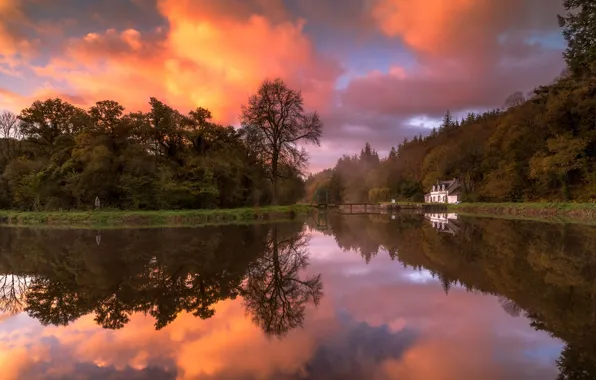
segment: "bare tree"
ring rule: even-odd
[[[322,132],[323,124],[317,113],[306,114],[303,107],[303,100],[301,92],[289,89],[280,78],[272,80],[265,80],[261,85],[257,93],[249,98],[248,104],[242,106],[241,121],[245,140],[257,157],[267,164],[269,177],[273,187],[273,196],[272,203],[277,205],[278,183],[278,178],[288,178],[291,173],[301,173],[306,166],[308,157],[305,150],[298,147],[298,141],[305,141],[319,145]]]
[[[518,106],[522,104],[526,101],[525,97],[522,92],[518,91],[516,91],[507,97],[505,101],[505,108],[507,109]]]
[[[16,314],[22,311],[24,307],[25,295],[29,285],[29,282],[26,277],[10,274],[0,276],[0,313]]]
[[[20,129],[20,121],[16,115],[9,111],[3,111],[0,115],[0,157],[6,162],[7,162],[18,156],[19,152],[21,132]]]

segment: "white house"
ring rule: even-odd
[[[436,184],[434,184],[429,192],[425,196],[425,203],[456,203],[460,201],[461,193],[461,185],[459,179],[453,179],[448,181],[441,181],[437,180]]]
[[[425,216],[432,224],[435,229],[441,232],[449,233],[455,235],[459,232],[460,228],[457,222],[458,218],[457,214],[451,213],[438,213],[433,214],[425,214]]]

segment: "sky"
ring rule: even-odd
[[[426,270],[418,271],[391,260],[387,252],[382,251],[366,265],[358,252],[339,250],[333,237],[314,232],[310,244],[310,264],[303,276],[321,273],[324,294],[318,307],[309,306],[303,327],[292,330],[283,339],[267,338],[245,312],[241,298],[217,302],[213,318],[201,320],[188,313],[181,313],[171,324],[156,332],[153,319],[138,312],[121,330],[102,329],[89,314],[64,327],[45,326],[22,313],[0,322],[0,365],[5,380],[82,378],[91,379],[174,379],[181,380],[214,379],[294,379],[302,378],[394,380],[525,379],[554,379],[558,373],[555,364],[563,346],[561,341],[531,327],[527,318],[510,316],[503,309],[497,297],[468,291],[454,284],[446,296],[439,281]]]
[[[405,138],[427,133],[448,109],[459,117],[470,111],[479,111],[502,106],[507,96],[516,91],[526,92],[538,85],[552,81],[565,68],[561,53],[565,46],[555,16],[562,11],[561,0],[125,0],[0,0],[0,108],[18,112],[35,100],[58,96],[86,109],[97,101],[109,99],[118,101],[130,111],[147,110],[150,97],[154,96],[185,113],[199,106],[210,109],[219,123],[237,125],[240,108],[265,78],[281,77],[291,88],[302,90],[306,109],[319,112],[325,125],[321,147],[308,147],[311,158],[310,172],[333,165],[341,155],[357,153],[368,140],[382,155]]]

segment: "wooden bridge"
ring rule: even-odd
[[[384,203],[362,202],[346,203],[334,201],[333,199],[329,200],[329,195],[326,188],[325,190],[319,188],[315,192],[311,201],[311,206],[315,207],[318,209],[337,209],[344,212],[349,208],[349,213],[353,214],[357,213],[364,214],[388,212],[407,211],[427,212],[440,211],[445,211],[447,207],[443,204],[413,203],[406,204],[402,203]],[[357,212],[353,212],[355,208]]]
[[[347,212],[348,208],[350,214],[364,214],[388,212],[407,211],[415,211],[424,212],[441,211],[446,210],[446,206],[441,204],[421,204],[417,203],[409,204],[387,204],[364,202],[358,202],[354,203],[320,203],[312,204],[312,206],[321,209],[328,209],[330,208],[337,209],[341,212]]]

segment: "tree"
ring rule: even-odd
[[[20,138],[20,121],[16,115],[8,111],[5,111],[0,114],[0,157],[3,161],[3,166],[7,164],[11,160],[17,157],[19,153],[20,142],[18,141]]]
[[[298,142],[303,141],[319,145],[322,132],[323,124],[317,112],[308,114],[304,112],[302,92],[290,89],[280,78],[272,80],[267,79],[263,82],[255,95],[250,96],[247,105],[243,105],[240,117],[245,140],[248,146],[266,163],[268,168],[267,175],[273,186],[272,204],[277,204],[278,199],[278,178],[288,178],[288,172],[296,171],[302,172],[307,163],[307,155],[305,150],[298,147]]]
[[[563,2],[566,12],[563,16],[558,15],[559,26],[563,28],[563,35],[568,45],[564,53],[564,57],[569,67],[573,73],[580,75],[591,72],[595,69],[594,64],[596,61],[596,5],[593,0],[564,0]]]
[[[444,116],[440,127],[441,130],[445,130],[455,125],[454,120],[452,116],[450,111],[448,110]]]
[[[53,144],[57,141],[59,137],[64,135],[73,136],[84,128],[88,122],[88,116],[85,111],[59,99],[59,98],[42,101],[35,101],[30,108],[23,109],[19,117],[21,121],[21,129],[23,136],[38,144],[45,153],[49,155]]]
[[[524,103],[525,102],[525,98],[522,92],[518,91],[516,91],[507,97],[505,101],[505,108],[507,109],[515,107],[520,105]]]

